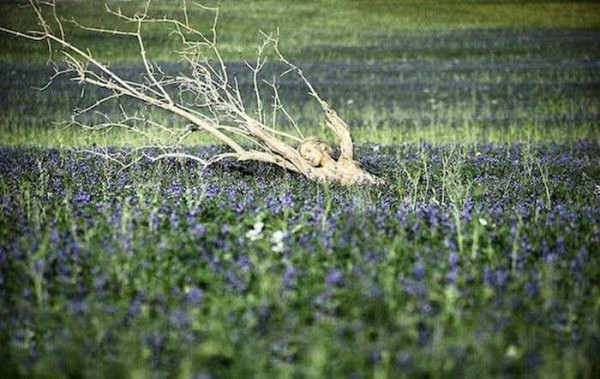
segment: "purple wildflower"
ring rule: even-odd
[[[329,269],[326,276],[325,280],[328,286],[342,286],[344,283],[344,277],[342,272],[336,269]]]
[[[173,325],[178,328],[183,328],[189,325],[190,321],[188,316],[186,312],[179,308],[174,310],[169,314],[169,322]]]
[[[193,305],[197,305],[201,304],[204,298],[204,292],[200,289],[196,287],[194,287],[190,289],[186,295],[186,299],[189,303]]]
[[[285,270],[284,274],[283,275],[283,284],[284,288],[289,290],[293,289],[296,285],[297,277],[297,270],[292,265],[288,265]]]
[[[85,314],[87,312],[88,308],[88,304],[86,300],[82,299],[72,299],[70,303],[70,310],[72,314],[80,316]]]

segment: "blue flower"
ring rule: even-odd
[[[413,276],[416,281],[420,281],[424,279],[426,276],[426,271],[425,266],[423,261],[419,259],[414,263],[413,268]]]
[[[88,304],[86,300],[77,298],[79,299],[75,299],[71,300],[70,305],[70,310],[72,314],[80,316],[86,314],[88,309]]]
[[[325,280],[328,286],[342,286],[344,283],[344,277],[342,272],[336,269],[329,269],[327,272]]]
[[[296,285],[297,277],[297,270],[291,265],[287,265],[285,271],[283,275],[283,284],[284,288],[289,290],[293,289]]]
[[[188,326],[190,322],[190,320],[186,312],[185,312],[181,309],[174,309],[169,315],[169,320],[171,324],[178,328],[183,328]]]
[[[189,303],[193,305],[197,305],[201,304],[204,298],[204,292],[200,289],[196,287],[191,287],[193,288],[190,288],[186,295],[186,299]]]

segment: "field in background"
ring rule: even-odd
[[[336,107],[348,122],[358,143],[407,143],[425,141],[436,143],[515,142],[519,141],[568,142],[584,139],[598,141],[600,133],[596,126],[600,117],[600,63],[600,31],[558,29],[521,31],[494,29],[438,32],[424,32],[417,36],[380,37],[363,46],[305,46],[306,58],[298,62],[321,94]],[[44,86],[52,70],[41,63],[0,62],[0,127],[5,145],[63,146],[145,144],[123,131],[92,135],[81,130],[55,127],[56,122],[68,120],[71,110],[89,105],[102,94],[90,85],[83,88],[63,77],[41,93],[33,88]],[[308,98],[306,89],[299,81],[279,77],[281,95],[290,112],[304,128],[317,134],[323,132],[318,106]],[[229,62],[229,70],[238,78],[248,104],[252,104],[251,76],[243,63]],[[111,65],[121,74],[132,77],[144,70],[140,64],[122,62]],[[182,123],[177,118],[148,109],[142,109],[150,118],[168,125]],[[164,71],[175,75],[187,69],[175,62],[160,62]],[[263,77],[269,80],[280,72],[274,64],[265,68]],[[215,142],[199,136],[186,142],[190,144]],[[326,51],[330,58],[311,60],[316,51]],[[118,112],[118,103],[104,109],[109,113]],[[263,92],[266,101],[271,101],[266,87]],[[342,59],[337,56],[347,56],[353,59]]]
[[[99,135],[55,125],[102,94],[90,87],[80,88],[62,77],[42,93],[31,88],[44,85],[50,73],[43,48],[0,36],[0,377],[396,377],[485,377],[489,376],[598,377],[597,351],[600,346],[599,259],[600,227],[600,5],[593,2],[541,1],[271,1],[222,1],[222,41],[228,66],[238,77],[249,104],[253,103],[250,78],[241,59],[252,59],[259,37],[256,31],[280,29],[283,49],[350,124],[362,165],[388,182],[382,187],[349,187],[312,183],[270,165],[224,161],[203,170],[195,162],[172,159],[153,164],[143,161],[127,170],[76,149],[96,145],[118,147],[145,144],[122,129]],[[95,48],[117,72],[132,78],[142,72],[133,47],[120,38],[117,42],[68,29],[76,40]],[[318,110],[299,83],[282,77],[279,90],[285,103],[307,132],[324,133]],[[61,12],[86,24],[116,26],[93,0],[60,0]],[[175,44],[159,30],[149,30],[150,53],[167,72],[186,71],[169,52]],[[26,11],[7,1],[0,2],[0,25],[27,28]],[[202,156],[221,149],[203,135],[194,135],[185,151]],[[168,126],[181,121],[142,106],[138,110]],[[178,14],[178,1],[153,1],[158,13]],[[142,2],[112,0],[107,3],[132,10]],[[267,64],[264,74],[269,80],[279,67]],[[116,113],[119,104],[106,104],[105,113]],[[194,12],[194,22],[208,22],[207,16]]]
[[[548,1],[538,0],[522,2],[498,1],[439,1],[427,0],[383,1],[317,0],[297,2],[273,0],[241,1],[221,0],[221,39],[225,57],[228,61],[252,57],[260,38],[259,30],[270,32],[280,30],[284,50],[293,60],[356,59],[353,54],[333,53],[328,47],[345,46],[363,47],[377,45],[382,38],[392,44],[397,37],[419,37],[423,32],[459,30],[498,29],[587,29],[600,27],[600,4],[586,1]],[[121,38],[117,44],[111,38],[80,31],[70,24],[66,24],[66,32],[83,45],[98,47],[98,56],[108,58],[112,61],[137,60],[135,40],[128,42]],[[93,0],[59,1],[59,12],[67,19],[74,18],[83,25],[110,28],[123,28],[122,23],[117,18],[107,15],[102,5]],[[0,60],[23,60],[43,62],[47,57],[44,47],[23,43],[0,33]],[[27,0],[0,2],[0,26],[27,29],[35,26],[28,10],[19,5]],[[149,29],[149,56],[159,60],[173,59],[172,51],[177,48],[177,39],[159,28]],[[157,16],[164,15],[183,18],[180,1],[154,0],[149,14]],[[208,31],[211,25],[211,14],[192,5],[193,1],[188,1],[189,19],[192,24]],[[130,13],[141,12],[144,1],[109,0],[101,2]],[[371,56],[371,60],[380,60],[378,56]],[[216,1],[209,1],[207,5],[215,5]]]
[[[274,31],[279,27],[284,52],[304,69],[317,88],[347,118],[358,143],[399,143],[424,141],[446,143],[487,141],[494,142],[534,141],[561,142],[581,140],[598,140],[600,55],[599,5],[586,2],[529,2],[523,5],[507,2],[443,2],[412,1],[396,3],[333,2],[284,3],[271,1],[237,2],[224,1],[222,5],[220,32],[224,56],[242,83],[249,85],[250,77],[240,61],[253,59],[260,36],[256,30]],[[63,146],[144,144],[122,130],[106,135],[92,135],[78,130],[55,128],[53,124],[67,119],[73,108],[83,106],[99,95],[94,88],[73,86],[66,78],[40,93],[33,88],[45,85],[51,71],[42,64],[48,56],[44,46],[18,40],[5,34],[0,34],[0,129],[3,145]],[[132,76],[141,71],[136,45],[125,38],[111,38],[75,29],[67,22],[67,35],[113,63]],[[321,133],[321,120],[300,84],[283,77],[280,92],[292,114],[308,129]],[[176,40],[164,28],[148,28],[147,35],[148,54],[169,72],[178,73],[186,68],[177,65]],[[65,1],[59,9],[67,19],[73,17],[83,24],[112,28],[122,26],[101,7]],[[26,9],[9,3],[0,5],[1,25],[26,29],[32,23]],[[154,14],[182,16],[178,2],[157,1],[152,8]],[[190,19],[199,25],[210,25],[208,12],[190,6]],[[137,2],[108,1],[109,5],[135,12]],[[148,111],[152,116],[168,124],[180,122]],[[199,136],[190,140],[189,144],[214,142]],[[266,70],[265,78],[270,80],[275,71]],[[253,102],[248,89],[248,102]]]

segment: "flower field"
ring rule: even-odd
[[[315,183],[267,164],[223,160],[204,170],[194,161],[171,158],[155,162],[142,160],[126,169],[89,151],[129,152],[146,144],[126,130],[92,133],[58,124],[76,109],[85,108],[106,94],[63,77],[41,92],[53,70],[44,64],[47,52],[0,33],[0,290],[0,377],[263,378],[529,377],[600,378],[600,52],[600,13],[595,2],[475,2],[397,1],[358,2],[257,0],[249,2],[223,1],[224,58],[251,112],[255,110],[253,80],[243,60],[255,53],[258,27],[282,28],[282,44],[322,96],[336,108],[349,125],[357,147],[356,155],[365,169],[385,180],[385,186],[344,186]],[[110,67],[125,78],[137,78],[144,69],[131,46],[78,31],[65,22],[67,34],[111,62]],[[306,135],[327,135],[318,109],[302,84],[285,77],[276,77],[281,99]],[[148,54],[167,73],[178,75],[187,71],[172,55],[172,39],[150,29]],[[167,127],[182,125],[178,118],[123,98],[99,107],[108,117],[127,107]],[[59,4],[59,11],[91,25],[113,26],[116,22],[82,0]],[[197,132],[180,151],[205,158],[225,148]],[[27,10],[9,1],[0,4],[0,26],[30,25]],[[180,2],[155,0],[158,11],[178,15]],[[279,75],[282,67],[267,61],[262,73],[267,80]],[[107,0],[134,13],[141,2]],[[199,10],[194,21],[211,21]]]
[[[338,110],[351,127],[354,139],[359,143],[401,144],[427,141],[431,143],[524,142],[544,142],[569,143],[581,140],[599,141],[600,98],[599,81],[600,32],[596,30],[499,30],[405,33],[375,35],[367,46],[305,46],[299,64],[320,93]],[[73,109],[87,107],[105,93],[93,87],[76,85],[67,77],[61,77],[44,91],[35,91],[46,84],[53,71],[42,63],[0,62],[0,130],[7,145],[63,146],[136,144],[128,133],[94,134],[52,126],[56,122],[68,119]],[[311,102],[303,83],[288,77],[277,77],[284,69],[268,61],[262,75],[267,81],[276,76],[281,97],[290,113],[308,133],[323,133],[318,104]],[[250,107],[253,100],[252,76],[244,62],[232,61],[226,64],[231,75],[236,77],[241,90]],[[118,74],[135,79],[144,69],[142,63],[128,61],[111,64]],[[142,112],[168,126],[181,121],[172,116],[141,107]],[[172,61],[158,62],[164,72],[176,75],[187,70],[183,64]],[[109,114],[119,113],[119,103],[108,103],[101,109]],[[135,104],[123,98],[121,104],[135,109]],[[263,88],[265,99],[269,98],[268,88]],[[198,143],[215,143],[199,138]]]
[[[165,161],[158,164],[143,163],[124,171],[99,158],[66,151],[7,147],[0,151],[1,234],[0,269],[2,369],[14,374],[105,376],[117,372],[147,376],[209,376],[296,375],[307,376],[471,374],[577,376],[593,372],[599,336],[598,307],[600,188],[597,184],[600,150],[597,144],[583,142],[571,146],[486,144],[471,146],[364,146],[360,152],[362,163],[388,181],[389,185],[364,189],[318,185],[266,165],[223,164],[201,172],[193,162]],[[189,150],[202,157],[207,148]]]

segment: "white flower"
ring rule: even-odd
[[[511,358],[516,358],[519,354],[517,347],[514,345],[509,345],[505,353],[506,357]]]
[[[487,226],[488,225],[488,221],[482,218],[478,218],[480,219],[478,220],[480,224],[481,225],[483,226]]]
[[[264,227],[264,223],[261,221],[259,221],[254,224],[253,229],[249,230],[246,234],[246,237],[250,239],[252,241],[262,238],[262,232]]]
[[[279,253],[283,252],[284,248],[284,243],[283,241],[287,234],[285,231],[279,230],[275,232],[274,232],[271,238],[272,248],[271,246],[272,251]]]
[[[284,237],[286,233],[284,231],[280,230],[274,232],[271,238],[271,242],[274,244],[277,244],[282,242]]]

